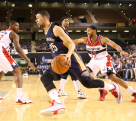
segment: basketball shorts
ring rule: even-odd
[[[101,58],[94,59],[96,58],[92,58],[88,64],[87,63],[86,67],[90,68],[93,72],[94,75],[95,77],[100,70],[102,75],[107,75],[112,73],[116,74],[116,71],[115,71],[111,62],[111,56],[109,55],[106,56]]]
[[[68,75],[73,76],[73,77],[76,81],[78,78],[79,82],[81,80],[88,80],[88,78],[90,78],[89,74],[83,62],[81,57],[77,52],[73,52],[72,56],[71,57],[71,66],[68,71],[68,72],[64,74],[60,74],[61,77],[64,77]],[[51,67],[47,70],[53,71]]]
[[[5,74],[6,73],[9,71],[12,71],[16,68],[14,67],[19,67],[19,66],[9,53],[7,51],[4,47],[0,47],[0,73],[2,70]]]

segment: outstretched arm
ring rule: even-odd
[[[82,43],[87,44],[87,37],[81,37],[83,38],[75,39],[73,41],[75,44],[76,46],[78,43]]]
[[[26,61],[33,70],[35,70],[35,67],[34,66],[30,61],[21,48],[19,42],[19,37],[15,32],[11,32],[10,37],[10,38],[13,42],[16,50],[21,57]]]
[[[124,55],[128,55],[128,53],[122,50],[122,48],[118,45],[109,39],[105,37],[102,37],[101,40],[102,45],[106,45],[106,44],[112,47],[118,51],[118,53],[119,51],[121,56]]]

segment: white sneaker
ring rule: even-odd
[[[87,99],[89,97],[87,95],[82,92],[82,90],[81,90],[77,92],[77,95],[78,99]]]
[[[123,98],[122,94],[120,90],[120,87],[118,83],[114,83],[113,85],[115,88],[109,91],[112,93],[112,96],[113,94],[116,100],[117,104],[120,104],[122,102],[122,98]]]
[[[68,95],[66,94],[68,93],[64,92],[64,90],[59,89],[58,94],[59,97],[64,96]]]
[[[0,96],[0,100],[2,100],[4,98]]]
[[[51,101],[53,102],[49,102],[53,105],[48,108],[44,110],[41,110],[40,113],[45,116],[50,116],[57,115],[65,113],[66,109],[62,104],[63,103],[58,103],[54,100]]]
[[[16,103],[28,104],[33,102],[32,101],[27,99],[23,96],[24,97],[16,97]]]

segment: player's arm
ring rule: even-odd
[[[10,37],[10,38],[13,42],[16,50],[19,55],[26,61],[33,70],[35,70],[35,67],[34,66],[30,61],[21,48],[19,42],[19,37],[15,32],[11,32]]]
[[[118,53],[119,51],[121,56],[124,55],[128,55],[128,53],[122,50],[122,48],[118,45],[109,39],[105,37],[102,37],[101,40],[102,45],[106,45],[106,44],[112,47],[118,51]]]
[[[73,42],[70,37],[66,34],[62,28],[58,26],[55,26],[53,30],[53,32],[55,36],[60,38],[68,47],[69,50],[67,54],[71,56],[74,51],[75,47],[75,46]]]
[[[60,38],[68,47],[69,50],[67,54],[66,53],[66,58],[69,63],[70,65],[71,63],[71,59],[70,59],[73,52],[74,52],[75,46],[75,45],[68,35],[67,35],[61,27],[57,26],[56,25],[53,29],[53,32],[55,36]]]
[[[82,43],[87,44],[87,37],[81,37],[83,38],[75,39],[73,41],[75,44],[76,46],[78,43]]]

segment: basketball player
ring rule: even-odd
[[[84,86],[87,88],[99,88],[97,87],[104,88],[108,88],[110,91],[115,97],[116,101],[118,104],[121,103],[122,99],[122,95],[119,88],[119,85],[116,83],[112,85],[97,79],[96,80],[92,80],[82,61],[78,56],[76,52],[74,52],[75,46],[73,42],[65,32],[57,23],[51,22],[50,21],[50,14],[45,10],[40,10],[36,15],[36,22],[38,26],[44,30],[45,36],[47,41],[51,48],[51,53],[53,57],[58,56],[56,55],[62,54],[64,55],[68,63],[71,65],[68,71],[68,74],[74,74],[79,80],[82,84]],[[56,87],[53,82],[53,80],[58,80],[62,77],[54,72],[53,71],[51,67],[46,71],[45,71],[43,75],[41,76],[41,80],[49,95],[52,101],[52,106],[44,110],[41,110],[40,113],[44,115],[55,115],[64,113],[66,109],[60,101],[58,95],[56,88]]]
[[[14,75],[14,80],[17,88],[17,92],[16,103],[21,103],[25,104],[28,103],[32,103],[32,101],[25,98],[22,93],[22,74],[18,64],[16,62],[11,56],[8,52],[10,42],[11,43],[13,43],[15,47],[15,48],[18,53],[28,64],[34,71],[35,69],[35,67],[34,66],[27,57],[21,48],[19,42],[19,36],[15,33],[18,33],[19,29],[19,23],[15,21],[11,21],[9,24],[9,28],[6,30],[4,30],[0,31],[0,81],[2,77],[2,76],[9,71],[11,71]]]
[[[107,52],[107,45],[108,45],[114,48],[119,52],[121,56],[124,55],[128,55],[128,53],[123,51],[121,47],[109,39],[100,35],[97,35],[97,28],[95,26],[91,26],[87,28],[87,33],[88,37],[84,37],[82,38],[73,40],[76,45],[79,43],[83,43],[86,44],[86,48],[90,57],[92,58],[88,64],[86,66],[88,71],[90,72],[91,76],[93,76],[95,77],[97,73],[101,70],[102,75],[103,74],[107,74],[108,78],[115,82],[120,84],[123,87],[131,92],[134,97],[134,99],[130,101],[135,102],[136,102],[136,91],[121,79],[117,77],[116,77],[115,73],[116,73],[111,63],[111,57]],[[101,89],[101,94],[105,100],[105,98],[106,92]]]
[[[75,76],[73,75],[71,75],[71,78],[77,91],[77,95],[78,99],[86,99],[87,97],[87,95],[83,93],[83,92],[80,87],[79,82]],[[68,74],[69,73],[66,73],[61,75],[61,80],[60,87],[58,93],[59,98],[61,96],[66,96],[67,94],[68,93],[64,92],[64,86],[67,80]],[[68,17],[62,17],[61,20],[61,24],[66,34],[69,35],[67,31],[67,30],[69,26],[69,21]],[[78,54],[77,52],[78,56],[81,56]]]

